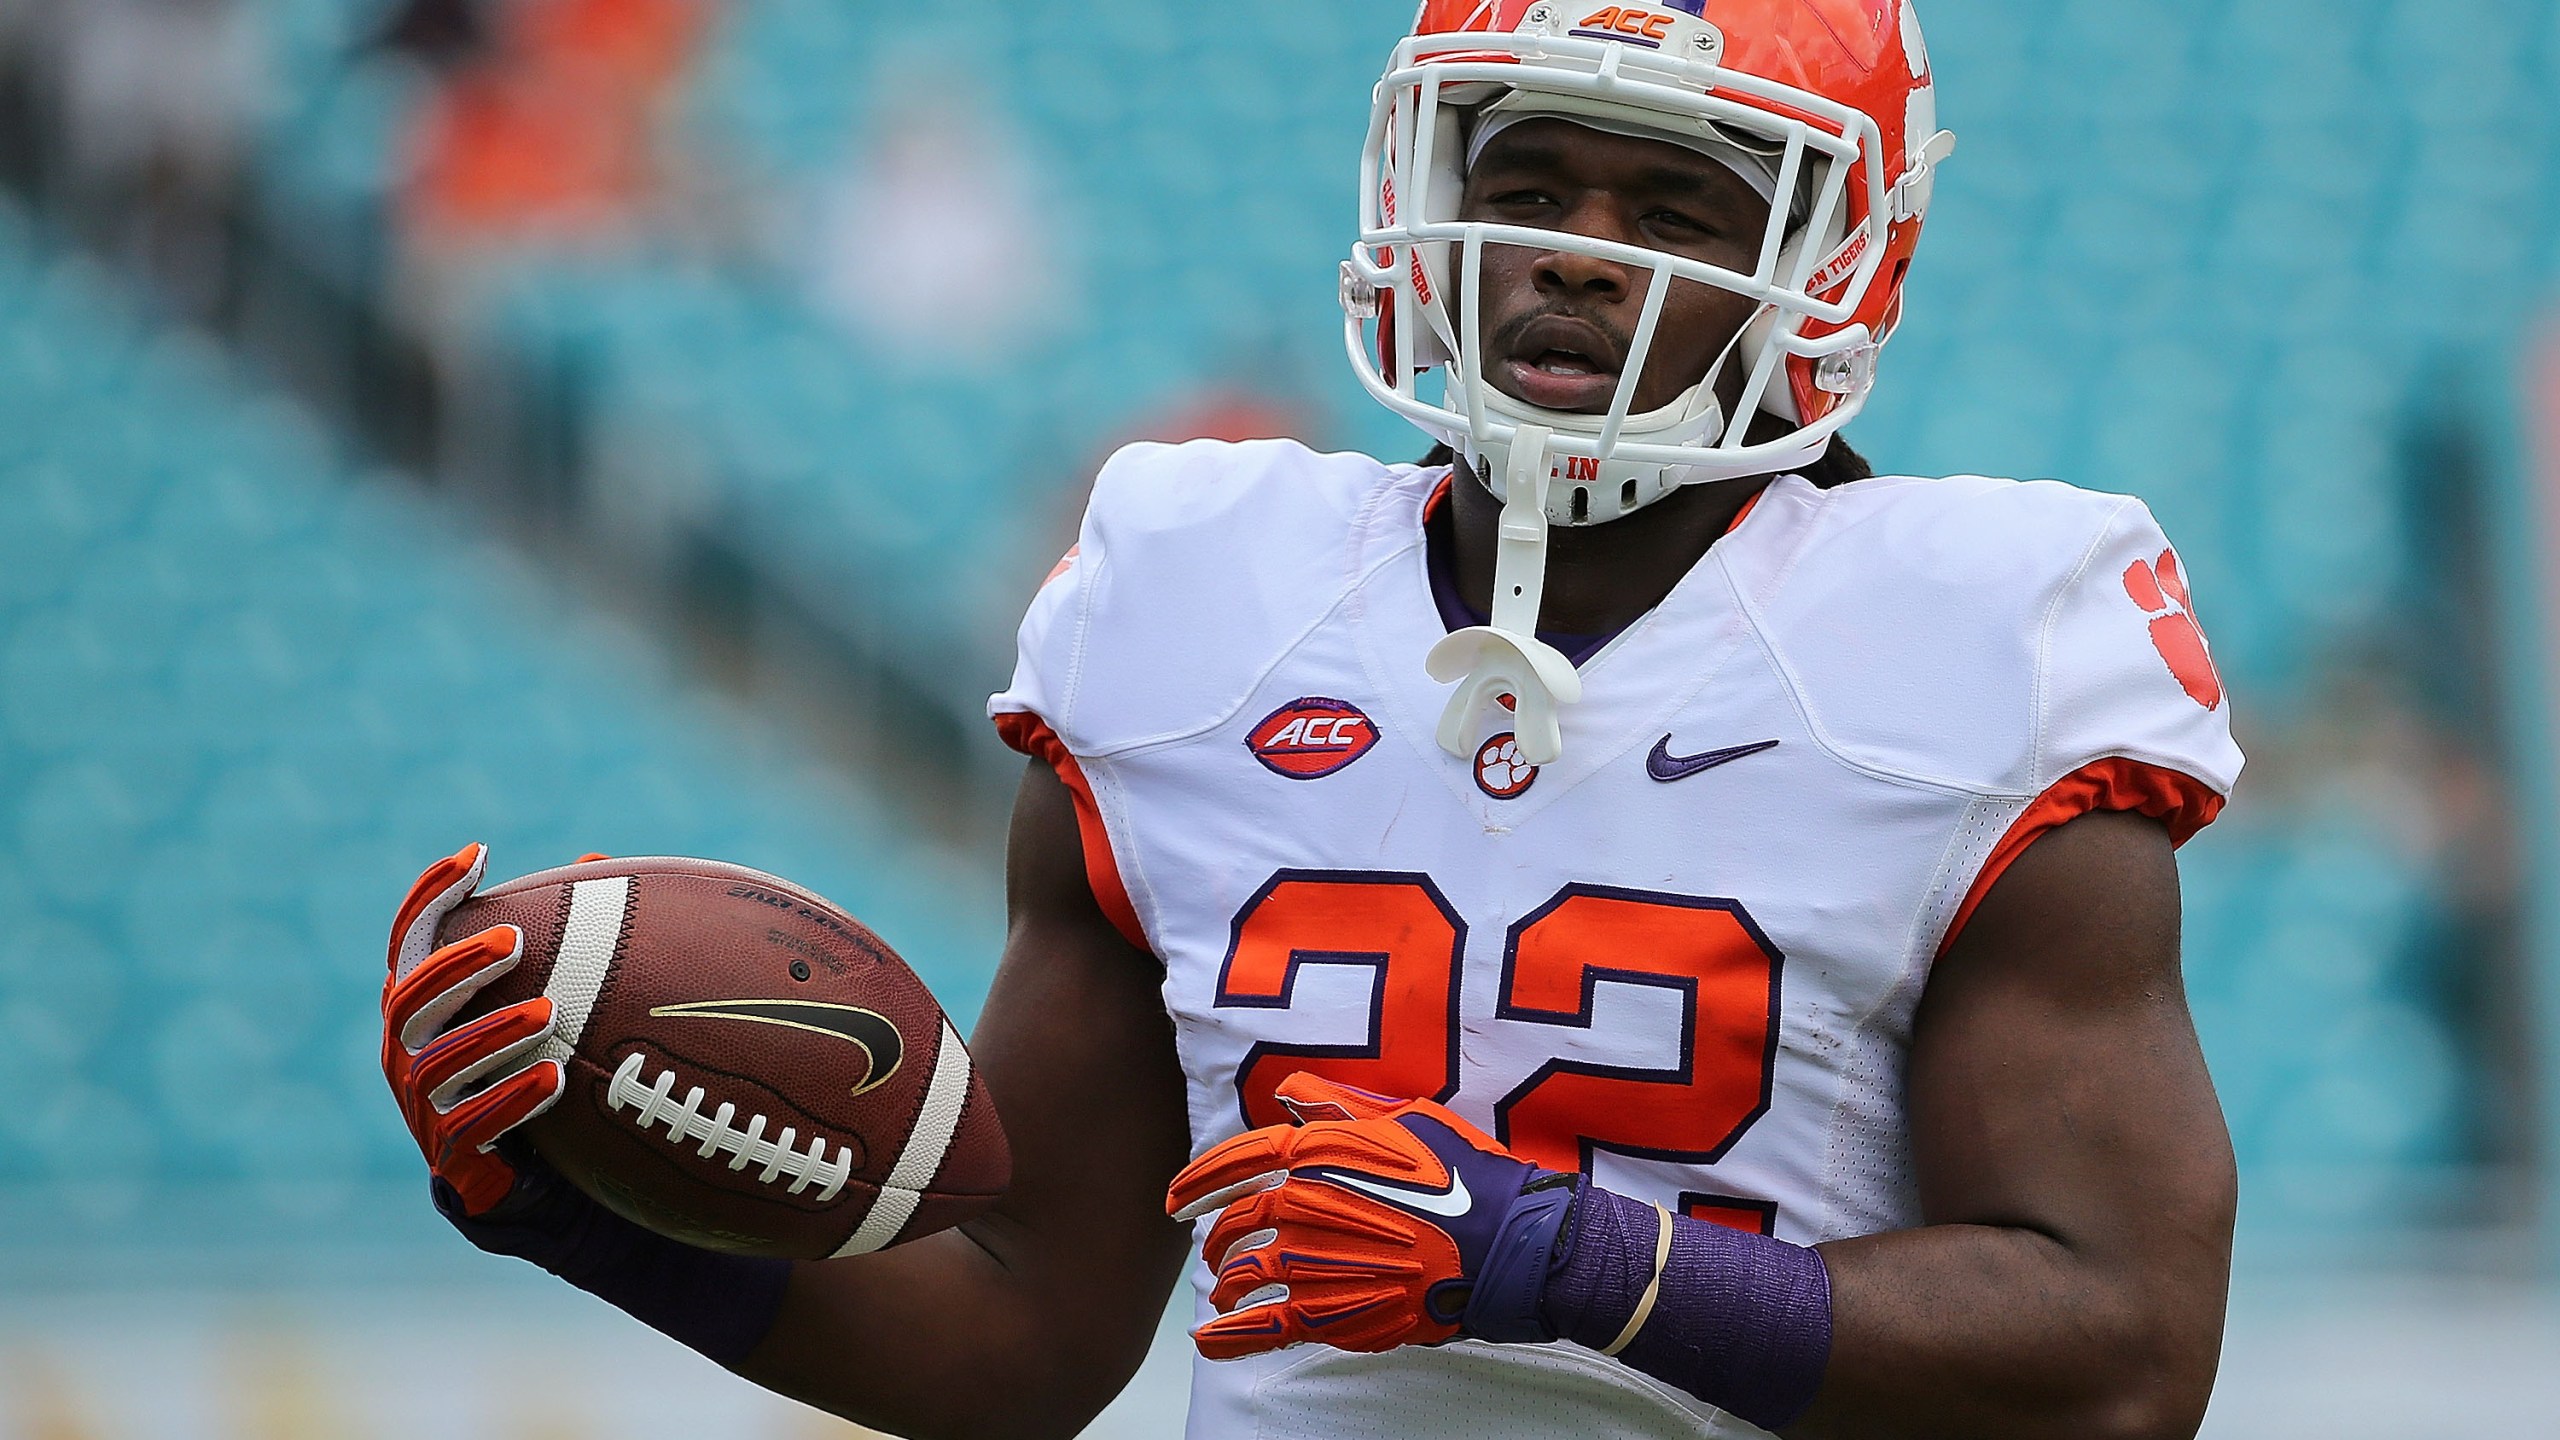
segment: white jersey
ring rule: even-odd
[[[1299,1068],[1389,1094],[1438,1098],[1531,1160],[1588,1170],[1605,1188],[1807,1244],[1919,1223],[1901,1085],[1915,1007],[1934,959],[1988,879],[2037,832],[2093,808],[2141,809],[2184,837],[2213,816],[2242,763],[2169,546],[2140,502],[2047,482],[1878,478],[1828,490],[1781,478],[1654,610],[1583,662],[1584,699],[1562,709],[1563,756],[1534,772],[1516,761],[1489,709],[1477,759],[1452,757],[1433,738],[1447,693],[1422,662],[1445,629],[1428,576],[1423,516],[1443,473],[1269,442],[1125,449],[1099,476],[1079,543],[1024,620],[1016,679],[990,706],[1016,747],[1047,756],[1081,793],[1090,871],[1106,910],[1160,957],[1187,1086],[1193,1152],[1280,1115],[1270,1092]],[[1192,1437],[1699,1437],[1763,1432],[1579,1347],[1459,1344],[1363,1357],[1312,1345],[1194,1370]]]

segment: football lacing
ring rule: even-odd
[[[759,1182],[770,1184],[787,1176],[787,1193],[795,1196],[815,1185],[819,1202],[832,1201],[854,1171],[851,1147],[838,1145],[829,1159],[827,1138],[812,1134],[805,1150],[794,1148],[795,1127],[786,1126],[771,1140],[763,1138],[769,1120],[762,1114],[752,1115],[744,1129],[731,1125],[737,1106],[724,1100],[709,1117],[700,1112],[707,1092],[695,1085],[680,1102],[672,1097],[677,1078],[672,1069],[660,1072],[653,1083],[642,1082],[643,1055],[635,1052],[622,1061],[610,1079],[606,1099],[609,1110],[637,1109],[635,1122],[644,1133],[664,1121],[670,1140],[678,1144],[700,1141],[698,1154],[707,1160],[727,1151],[732,1157],[727,1167],[735,1172],[760,1164]]]

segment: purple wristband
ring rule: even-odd
[[[1797,1418],[1810,1403],[1823,1378],[1832,1339],[1830,1286],[1826,1266],[1816,1250],[1675,1216],[1671,1246],[1651,1311],[1617,1355],[1622,1362],[1765,1429],[1775,1430]],[[1661,1217],[1652,1205],[1592,1187],[1576,1203],[1541,1310],[1556,1335],[1599,1351],[1619,1342],[1654,1280]]]
[[[790,1261],[719,1254],[663,1237],[608,1210],[543,1166],[525,1165],[510,1196],[487,1215],[476,1219],[463,1214],[458,1195],[440,1179],[431,1182],[435,1208],[471,1243],[484,1251],[525,1259],[723,1365],[734,1366],[754,1350],[775,1323],[792,1267]]]

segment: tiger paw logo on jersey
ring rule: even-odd
[[[1257,760],[1273,772],[1292,779],[1311,780],[1337,773],[1373,748],[1378,737],[1374,724],[1359,708],[1341,700],[1303,696],[1272,712],[1248,734],[1246,743]]]
[[[2129,597],[2149,616],[2149,635],[2174,677],[2190,697],[2209,711],[2219,708],[2224,692],[2205,640],[2194,617],[2189,592],[2181,575],[2174,550],[2164,550],[2156,561],[2135,561],[2122,577]]]
[[[1474,763],[1476,784],[1488,795],[1498,799],[1515,798],[1530,788],[1538,775],[1538,767],[1527,762],[1521,753],[1514,732],[1505,731],[1492,737],[1477,752]]]

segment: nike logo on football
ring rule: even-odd
[[[1322,1169],[1309,1172],[1317,1179],[1365,1193],[1399,1207],[1446,1218],[1465,1216],[1472,1207],[1472,1198],[1461,1176],[1453,1172],[1448,1187],[1436,1190],[1404,1185],[1331,1169]]]
[[[880,1014],[856,1007],[824,1002],[781,999],[699,1000],[656,1007],[649,1012],[653,1017],[716,1018],[780,1026],[837,1037],[858,1046],[868,1059],[866,1074],[852,1089],[859,1096],[883,1084],[894,1074],[902,1060],[903,1042],[895,1024]]]
[[[1648,775],[1657,782],[1673,782],[1747,756],[1763,752],[1779,745],[1781,740],[1773,739],[1718,749],[1687,756],[1673,756],[1669,750],[1671,737],[1667,734],[1657,742],[1647,757],[1646,766]]]

